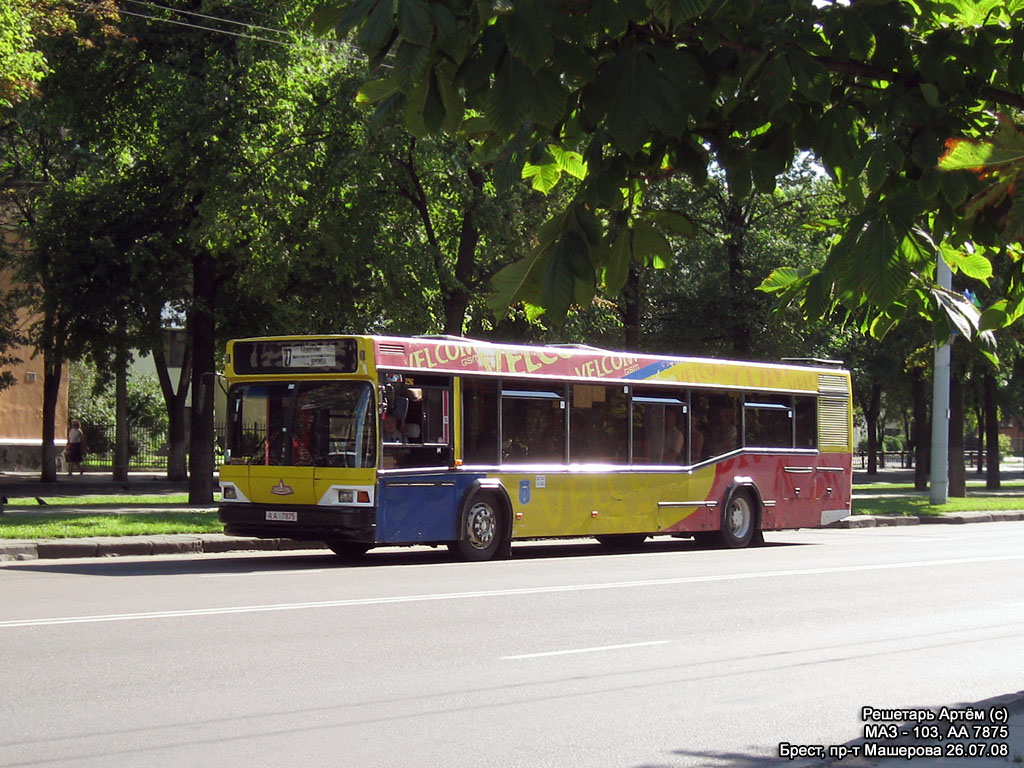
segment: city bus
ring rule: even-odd
[[[763,541],[762,532],[826,525],[850,514],[852,479],[852,406],[850,373],[832,361],[762,363],[611,351],[580,345],[518,345],[440,336],[408,337],[326,335],[238,339],[227,346],[227,425],[219,513],[228,535],[319,540],[343,558],[358,558],[374,546],[444,545],[466,560],[508,557],[512,540],[591,536],[611,548],[633,548],[651,536],[691,537],[734,549]]]

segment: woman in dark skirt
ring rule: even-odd
[[[75,419],[69,428],[66,449],[66,455],[68,467],[68,475],[72,475],[72,470],[76,465],[80,474],[83,474],[82,464],[84,453],[84,437],[79,420]]]

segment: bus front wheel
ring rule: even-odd
[[[462,559],[470,561],[481,561],[490,559],[496,555],[505,539],[502,510],[491,496],[474,498],[466,509],[462,522],[459,539],[448,547]]]
[[[728,548],[742,548],[748,546],[753,539],[756,531],[757,520],[754,503],[748,493],[744,491],[737,491],[730,499],[724,511],[721,529],[718,533],[718,543],[722,546]]]

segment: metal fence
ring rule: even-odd
[[[168,461],[168,444],[166,432],[154,434],[145,429],[129,426],[129,468],[138,469],[166,469]],[[85,465],[92,467],[113,467],[116,438],[116,428],[114,424],[84,424],[82,428],[85,434],[86,446]],[[214,438],[215,452],[219,461],[223,454],[225,445],[226,425],[218,422],[214,427]]]
[[[168,447],[166,433],[155,435],[146,430],[135,427],[129,427],[129,457],[128,464],[130,468],[167,468]],[[84,464],[91,467],[102,466],[113,466],[116,437],[116,429],[114,424],[85,424],[82,429],[85,434],[86,448]]]

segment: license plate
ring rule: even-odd
[[[266,521],[274,521],[297,522],[298,515],[296,511],[280,511],[268,510],[266,513]]]

